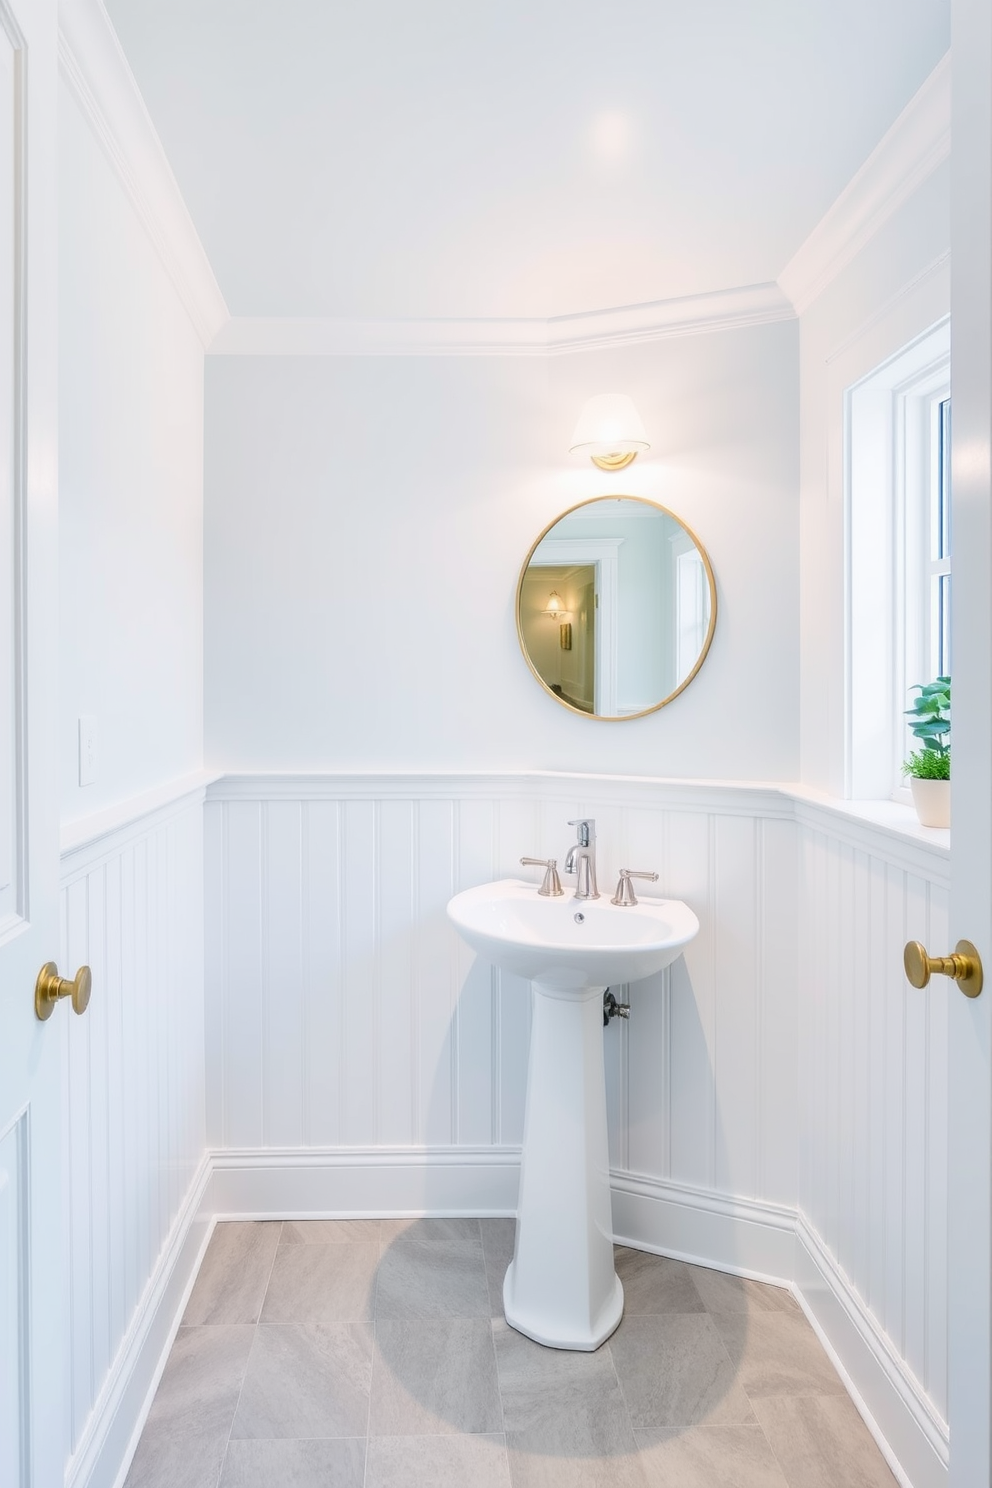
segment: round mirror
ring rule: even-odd
[[[715,627],[717,603],[715,581],[707,554],[689,528],[664,507],[639,497],[615,496],[592,499],[569,510],[540,534],[523,565],[517,591],[517,629],[523,653],[534,675],[556,700],[573,711],[608,720],[634,719],[661,708],[685,688],[704,662]]]

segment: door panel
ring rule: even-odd
[[[27,1398],[21,1382],[27,1377],[28,1345],[28,1317],[24,1302],[27,1296],[28,1277],[27,1228],[26,1115],[21,1115],[0,1138],[0,1483],[19,1485],[27,1480],[21,1453],[27,1439],[23,1419]]]
[[[17,478],[14,461],[14,432],[18,422],[15,368],[17,361],[15,309],[22,295],[15,260],[15,247],[21,221],[17,165],[18,143],[24,128],[20,115],[23,91],[17,87],[21,56],[0,13],[0,285],[4,291],[0,295],[0,572],[5,577],[4,590],[15,602],[0,609],[0,695],[4,700],[2,715],[5,724],[0,735],[0,935],[9,932],[23,912],[24,889],[23,864],[17,851],[17,825],[26,783],[17,745],[19,716],[23,716],[23,699],[18,698],[18,622],[23,596],[18,587],[17,540],[23,521],[24,486]]]
[[[945,955],[960,937],[974,941],[985,966],[985,989],[976,1000],[962,996],[955,983],[948,981],[950,1094],[948,1164],[950,1481],[953,1488],[969,1488],[992,1481],[992,1276],[992,1079],[992,650],[992,468],[992,306],[990,302],[992,182],[992,12],[986,0],[953,0],[952,99],[952,501],[955,538],[953,695],[952,872],[950,944],[929,949]]]
[[[65,1009],[43,1024],[34,1015],[33,990],[38,968],[57,953],[58,816],[54,751],[56,664],[57,531],[55,193],[57,26],[51,0],[0,0],[0,596],[0,865],[0,1482],[13,1488],[56,1488],[62,1481],[65,1457],[64,1357],[65,1293],[61,1206],[61,1072]]]

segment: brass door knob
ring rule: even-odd
[[[50,962],[43,966],[37,978],[35,992],[35,1008],[38,1019],[43,1021],[48,1019],[59,1000],[70,996],[74,1012],[79,1015],[85,1012],[89,1003],[92,984],[91,969],[85,965],[79,968],[74,979],[70,980],[59,976],[56,963]]]
[[[928,984],[931,975],[938,974],[954,978],[960,985],[960,990],[968,997],[975,998],[981,993],[983,985],[983,969],[979,954],[975,946],[967,940],[959,940],[953,954],[945,957],[931,957],[920,941],[910,941],[904,948],[904,965],[907,978],[914,987],[923,988]]]

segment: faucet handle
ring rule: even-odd
[[[568,821],[568,825],[572,825],[578,828],[578,846],[589,847],[595,840],[595,819],[576,819]]]
[[[530,857],[522,857],[520,861],[521,865],[541,866],[546,870],[542,884],[538,891],[538,895],[546,897],[562,897],[564,893],[557,870],[557,859],[543,860]]]
[[[612,904],[622,906],[634,906],[638,902],[632,886],[631,879],[636,878],[656,883],[659,875],[655,872],[620,869],[618,883],[615,895],[610,899]]]

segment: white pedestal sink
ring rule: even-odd
[[[632,907],[613,906],[607,899],[541,898],[535,884],[505,880],[464,891],[448,903],[448,914],[465,940],[484,958],[533,981],[533,1014],[515,1253],[503,1286],[506,1322],[544,1346],[593,1351],[616,1329],[623,1312],[623,1289],[614,1269],[603,1049],[603,994],[606,988],[648,977],[672,962],[700,929],[695,914],[679,900],[642,900]]]

